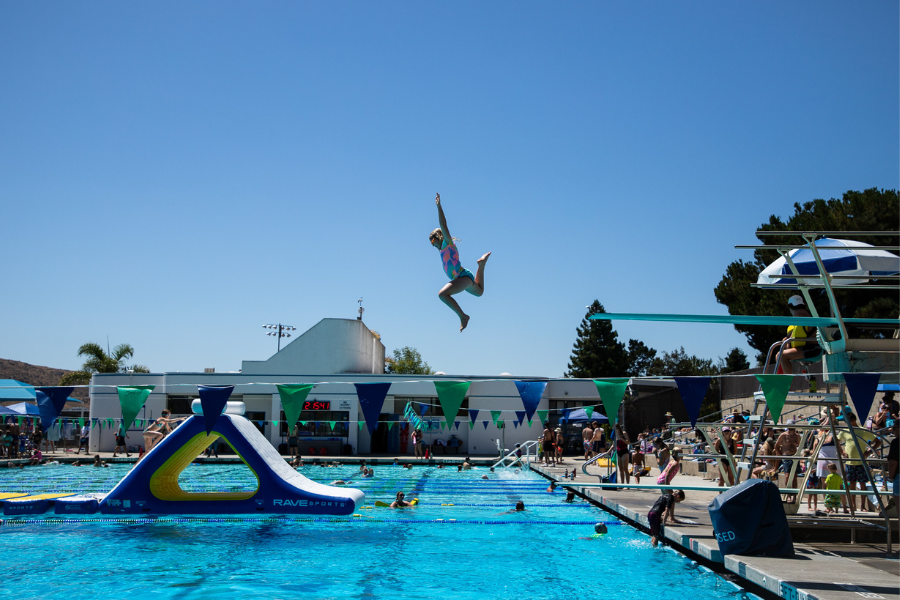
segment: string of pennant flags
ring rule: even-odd
[[[58,418],[74,387],[36,387],[35,391],[41,426],[45,432],[56,426],[78,423],[82,427],[87,423],[100,428],[129,430],[133,424],[139,428],[152,423],[154,419],[137,419],[138,415],[155,386],[149,385],[117,386],[122,418]],[[471,381],[432,381],[444,419],[425,418],[424,413],[432,404],[420,402],[407,402],[403,413],[407,422],[395,421],[384,422],[389,430],[396,424],[404,429],[410,426],[425,430],[458,430],[465,420],[456,420]],[[527,421],[530,428],[535,414],[543,425],[547,422],[550,411],[537,409],[549,381],[514,381],[524,410],[489,410],[491,420],[481,419],[484,429],[492,424],[499,429],[509,422],[516,428]],[[333,432],[340,425],[353,423],[348,421],[300,421],[302,407],[311,390],[319,384],[276,384],[287,424],[313,425],[319,427],[327,424]],[[363,419],[355,422],[361,431],[365,426],[370,434],[374,433],[387,394],[393,383],[354,383]],[[600,405],[582,407],[589,420],[598,406],[602,406],[608,419],[615,424],[630,378],[603,378],[593,380],[600,399]],[[851,401],[861,419],[870,412],[881,373],[842,373]],[[756,374],[769,410],[776,425],[780,418],[794,375],[782,374]],[[691,423],[695,427],[703,400],[713,377],[673,377]],[[197,385],[207,433],[211,432],[219,416],[223,413],[234,386]],[[474,428],[482,411],[477,409],[467,409],[469,429]],[[557,409],[565,422],[573,409]],[[31,418],[24,415],[17,417],[20,426]],[[502,419],[503,413],[515,413],[515,419]],[[272,426],[279,426],[281,420],[270,420]],[[267,422],[259,419],[258,423],[261,427]],[[419,407],[418,415],[414,405]]]

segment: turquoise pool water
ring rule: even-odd
[[[587,583],[591,597],[651,600],[655,598],[729,598],[741,596],[734,587],[669,550],[651,548],[648,537],[626,525],[610,525],[608,535],[591,538],[593,522],[615,520],[589,503],[564,504],[564,492],[547,493],[545,479],[529,472],[491,475],[489,480],[481,480],[487,468],[458,473],[455,469],[376,467],[375,479],[359,479],[356,467],[327,468],[304,467],[302,473],[322,483],[348,478],[367,494],[367,504],[391,500],[399,488],[422,503],[413,510],[361,509],[358,517],[317,520],[255,516],[221,519],[165,517],[127,521],[102,521],[102,514],[58,523],[53,516],[7,520],[0,530],[0,566],[4,574],[0,597],[21,598],[293,598],[499,598],[503,599],[582,598]],[[0,491],[46,492],[59,491],[108,491],[127,471],[126,465],[102,469],[63,466],[0,472]],[[244,466],[197,466],[185,470],[183,485],[195,490],[247,489],[254,479]],[[520,500],[527,505],[524,513],[504,513]]]

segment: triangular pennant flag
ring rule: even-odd
[[[528,427],[531,428],[532,426],[532,420],[528,420]]]
[[[502,411],[496,410],[490,410],[493,423],[496,426],[498,426],[497,423]]]
[[[387,421],[387,428],[389,432],[391,430],[394,423],[393,421]]]
[[[515,411],[515,412],[517,419],[517,425],[521,425],[526,415],[526,411]]]
[[[461,382],[435,381],[434,384],[448,430],[457,414],[470,385],[470,382]]]
[[[472,430],[474,428],[475,422],[470,420],[469,425],[470,430]]]
[[[278,420],[272,420],[271,422],[273,426],[278,426],[279,422]]]
[[[711,377],[674,377],[677,386],[684,405],[688,413],[692,428],[695,428],[701,406],[708,390],[711,381]]]
[[[590,420],[595,410],[593,406],[585,406],[584,409],[587,419]]]
[[[546,423],[549,412],[548,410],[537,410],[536,412],[541,423]]]
[[[124,430],[127,431],[146,402],[154,386],[119,386],[117,389],[122,415]]]
[[[85,424],[85,419],[83,418],[79,418],[78,420],[79,426],[83,428]]]
[[[330,421],[329,424],[331,430],[334,431],[336,424],[336,422],[334,421]]]
[[[527,419],[531,421],[547,385],[547,382],[528,382],[516,381],[515,383],[524,407],[526,411]],[[523,421],[519,419],[519,425]]]
[[[485,431],[488,427],[489,423],[489,421],[485,420],[483,422],[482,420]]]
[[[513,420],[514,429],[516,429],[518,427],[519,423],[515,420]]]
[[[63,409],[70,394],[74,391],[74,387],[58,387],[56,388],[35,388],[35,393],[37,401],[37,405],[40,413],[42,430],[46,432],[56,420]]]
[[[424,416],[424,414],[428,408],[429,406],[428,404],[424,403],[417,403],[419,406],[419,412],[420,416]]]
[[[598,379],[594,381],[600,395],[607,417],[612,424],[617,423],[618,417],[618,413],[629,379],[627,378],[609,378],[607,379]]]
[[[468,411],[470,420],[473,424],[475,422],[479,411],[478,409],[469,409]]]
[[[782,412],[786,399],[788,393],[793,380],[793,376],[785,374],[767,374],[763,375],[756,375],[757,380],[759,381],[769,409],[773,417],[774,422],[777,424]]]
[[[460,421],[454,421],[454,425],[455,429],[459,430]]]
[[[363,384],[354,384],[355,386],[361,410],[368,428],[370,435],[374,433],[383,404],[391,383],[365,383]]]
[[[264,426],[264,420],[257,420],[257,423],[260,428],[263,428]]]
[[[858,422],[864,423],[868,417],[877,389],[880,373],[843,373],[847,388],[849,394],[858,418]]]
[[[308,421],[299,421],[300,425],[304,427],[307,425]]]
[[[364,426],[365,421],[358,421],[357,423],[360,431],[361,430],[362,430]]]
[[[224,386],[210,386],[198,385],[201,406],[203,413],[205,428],[207,435],[210,434],[219,418],[224,412],[228,399],[233,391],[234,385]]]
[[[138,429],[144,428],[143,427],[143,420],[139,419],[135,419],[134,422],[134,423]]]
[[[443,431],[445,427],[446,424],[445,421],[440,421],[440,429]]]
[[[302,411],[302,408],[311,389],[313,388],[313,384],[292,384],[290,385],[277,385],[277,387],[286,421],[290,428],[297,422]]]

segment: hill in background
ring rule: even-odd
[[[61,376],[72,371],[35,365],[18,361],[0,358],[0,379],[14,379],[35,386],[58,386]],[[86,402],[90,399],[87,388],[76,388],[72,396]]]

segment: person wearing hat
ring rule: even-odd
[[[565,444],[565,436],[563,436],[561,427],[557,427],[554,431],[554,447],[556,455],[556,461],[558,465],[563,463],[562,457]]]
[[[725,438],[728,450],[731,456],[735,456],[736,448],[730,427],[724,427],[722,430],[722,436],[717,438],[714,444],[714,450],[716,454],[725,455],[725,445],[723,445],[722,438]],[[726,478],[727,477],[729,486],[733,486],[735,481],[734,472],[730,461],[727,457],[723,456],[720,463],[724,468]],[[725,478],[719,477],[719,488],[725,485]]]
[[[822,354],[822,348],[814,341],[800,341],[806,338],[816,338],[816,328],[797,325],[788,326],[787,335],[782,341],[792,339],[799,340],[790,342],[790,345],[782,350],[779,366],[785,374],[792,374],[792,361],[799,359],[812,358]],[[807,318],[812,316],[809,312],[801,295],[794,295],[787,301],[792,316]]]

